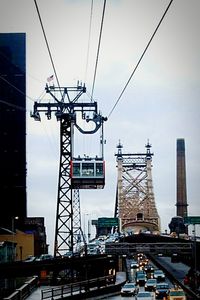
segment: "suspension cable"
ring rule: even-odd
[[[99,55],[101,40],[101,38],[103,26],[105,11],[106,4],[106,0],[104,0],[104,2],[102,16],[100,31],[99,38],[97,53],[95,67],[94,75],[93,80],[93,82],[91,96],[91,102],[93,98],[94,88],[96,77],[97,67]]]
[[[93,0],[91,2],[90,16],[89,29],[88,43],[87,48],[86,64],[85,71],[84,82],[86,83],[87,72],[88,70],[88,65],[89,55],[90,47],[91,31],[92,20],[93,12]]]
[[[46,44],[48,51],[51,62],[54,72],[59,89],[60,87],[60,86],[57,74],[53,60],[52,56],[48,42],[46,34],[44,28],[41,17],[37,3],[37,1],[35,0],[34,1],[36,8],[39,19],[43,33]]]
[[[174,0],[171,0],[166,9],[155,30],[152,35],[148,43],[139,59],[134,69],[125,85],[118,98],[113,107],[108,115],[108,119],[109,118],[119,102],[122,96],[131,80],[137,69],[145,54],[153,39],[164,18],[171,5],[173,1]]]

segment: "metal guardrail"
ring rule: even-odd
[[[174,276],[173,272],[169,271],[169,270],[160,260],[153,256],[149,256],[152,261],[167,274],[168,278],[170,278],[170,280],[178,286],[179,286],[186,292],[188,296],[193,297],[190,299],[200,299],[200,296],[198,295],[187,286],[186,285],[182,283],[182,281],[178,279]]]
[[[23,300],[27,298],[33,291],[38,285],[38,276],[34,276],[34,277],[24,283],[24,285],[17,289],[12,294],[7,297],[3,298],[3,300]]]
[[[105,248],[105,253],[108,254],[114,254],[121,255],[125,254],[127,255],[132,253],[136,253],[140,252],[145,253],[149,253],[156,254],[161,253],[169,255],[170,254],[175,252],[179,254],[191,254],[192,252],[192,243],[136,243],[106,243]]]
[[[116,279],[115,275],[110,275],[102,277],[101,277],[80,282],[55,287],[47,289],[42,290],[41,293],[41,299],[55,299],[55,296],[57,300],[59,296],[61,298],[66,297],[64,298],[69,297],[79,294],[83,294],[90,291],[92,289],[100,289],[101,287],[110,285],[115,283],[115,279]]]

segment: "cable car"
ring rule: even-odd
[[[74,158],[71,162],[70,167],[70,171],[71,183],[72,189],[103,189],[105,184],[105,161],[101,158],[95,157],[97,158],[82,158],[78,157],[80,158]]]

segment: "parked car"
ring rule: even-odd
[[[130,296],[135,295],[138,293],[139,289],[135,283],[133,282],[129,282],[131,283],[126,283],[121,289],[121,296],[127,296],[132,295]]]
[[[138,286],[144,286],[147,280],[146,274],[137,274],[136,283],[140,285]]]
[[[155,291],[157,282],[157,279],[148,279],[146,283],[145,284],[145,291]]]
[[[53,256],[49,254],[41,254],[40,256],[36,257],[35,261],[38,261],[49,260],[53,259]]]
[[[153,300],[154,298],[154,296],[152,296],[151,292],[147,291],[143,291],[145,292],[139,292],[136,297],[137,300]]]
[[[157,281],[164,281],[165,279],[165,275],[163,271],[159,269],[155,270],[153,276],[156,280],[157,278]]]
[[[163,299],[163,297],[167,297],[169,291],[169,287],[168,283],[164,282],[160,283],[157,283],[155,292],[156,294],[157,299]]]

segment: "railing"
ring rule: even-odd
[[[80,282],[55,287],[47,289],[45,289],[41,291],[41,299],[55,299],[55,297],[59,297],[61,298],[66,297],[70,297],[74,295],[81,294],[88,292],[93,289],[99,289],[102,287],[106,287],[107,285],[114,284],[115,282],[115,276],[113,275],[108,275],[110,276],[106,276],[88,280]]]
[[[177,243],[179,242],[173,243],[168,243],[163,243],[113,243],[106,243],[105,248],[105,253],[108,254],[112,254],[123,255],[123,254],[127,255],[131,253],[137,253],[139,252],[156,254],[161,253],[168,255],[175,252],[177,253],[184,254],[191,254],[192,252],[192,243]]]
[[[5,300],[23,300],[27,298],[33,291],[38,285],[38,276],[35,276],[28,281],[26,281],[24,285],[19,288],[9,296],[2,299]]]

